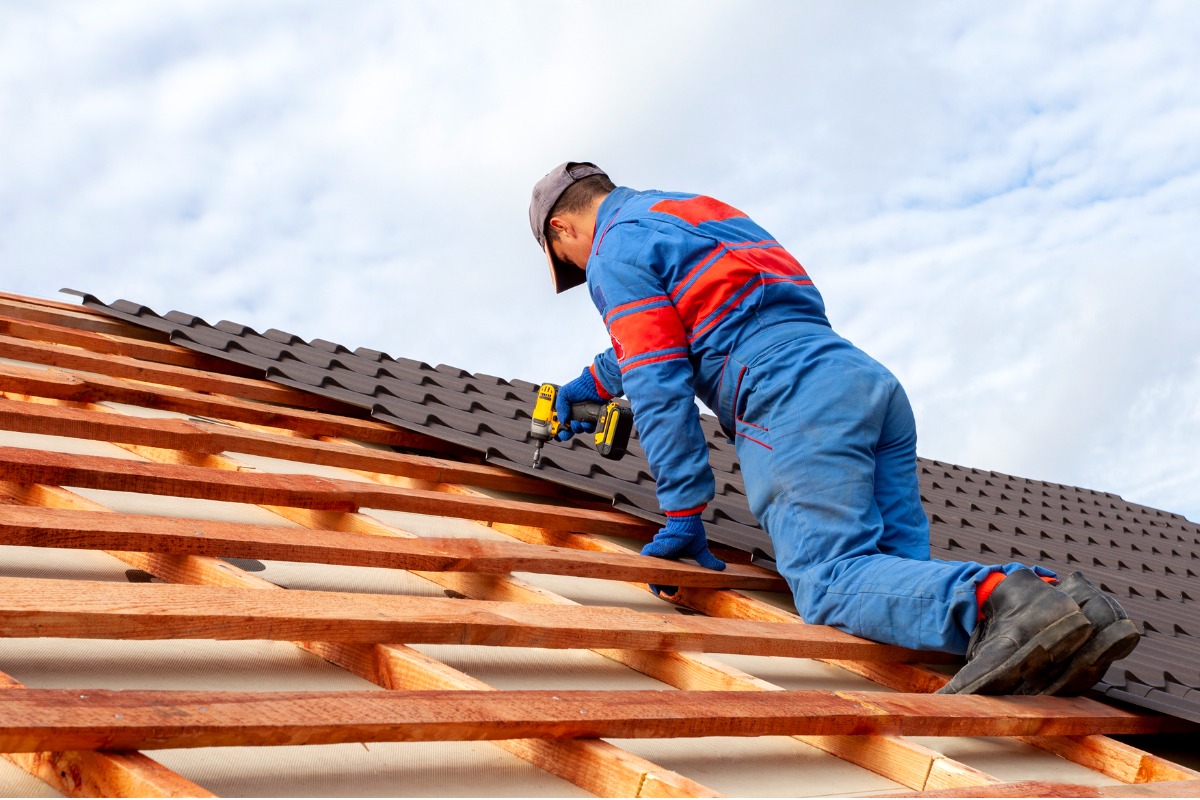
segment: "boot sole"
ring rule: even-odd
[[[1113,663],[1129,655],[1137,646],[1140,636],[1134,623],[1128,619],[1121,619],[1110,624],[1096,633],[1073,657],[1065,672],[1047,687],[1038,693],[1048,695],[1060,694],[1065,696],[1081,694],[1094,686],[1101,679]]]
[[[1064,661],[1082,647],[1092,633],[1092,626],[1083,613],[1077,611],[1067,615],[1049,626],[1015,652],[998,666],[957,690],[958,694],[984,694],[989,695],[1008,694],[1023,682],[1027,683],[1049,665]]]

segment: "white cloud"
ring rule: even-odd
[[[1200,519],[1200,482],[1191,450],[1198,436],[1195,258],[1200,184],[1200,9],[1188,3],[1015,3],[985,7],[931,3],[544,2],[532,3],[68,2],[9,6],[0,33],[0,146],[0,275],[4,290],[50,297],[60,286],[250,324],[509,377],[567,379],[606,341],[602,327],[582,292],[553,297],[525,222],[529,188],[551,166],[569,158],[593,158],[629,186],[715,193],[764,222],[811,271],[825,295],[835,326],[901,375],[917,408],[925,456],[1108,491]]]

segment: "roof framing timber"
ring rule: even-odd
[[[18,483],[61,485],[103,490],[219,500],[229,502],[349,511],[363,507],[485,521],[541,525],[566,529],[584,528],[599,534],[644,536],[655,528],[646,522],[616,511],[563,507],[534,502],[472,496],[456,496],[446,493],[379,485],[366,482],[323,478],[305,474],[272,474],[249,472],[231,472],[171,464],[150,464],[115,458],[49,452],[28,448],[0,447],[0,478]]]
[[[149,749],[221,746],[265,746],[394,741],[462,741],[525,738],[657,738],[815,734],[956,736],[1075,735],[1085,732],[1152,733],[1184,729],[1187,724],[1160,716],[1123,711],[1086,698],[997,698],[968,695],[911,695],[875,692],[689,692],[666,698],[662,691],[544,690],[518,691],[258,692],[125,691],[37,689],[12,689],[0,694],[0,750],[15,752],[68,749]]]
[[[69,305],[0,295],[0,355],[5,355],[3,336],[36,338],[52,351],[63,345],[181,368],[135,372],[141,367],[121,363],[117,372],[154,376],[158,386],[102,368],[106,358],[73,360],[74,369],[95,368],[97,375],[0,365],[0,384],[14,405],[45,412],[39,422],[59,425],[58,434],[113,442],[162,464],[234,472],[244,467],[220,452],[236,451],[347,468],[386,488],[459,496],[459,500],[497,502],[468,487],[509,488],[480,481],[505,478],[499,470],[456,462],[440,473],[432,459],[408,461],[364,448],[357,442],[373,442],[440,453],[462,453],[451,445],[367,420],[304,409],[319,405],[310,399],[295,409],[171,386],[194,380],[186,369],[207,369],[209,363],[187,362],[160,336]],[[712,796],[713,790],[598,740],[516,739],[497,744],[599,795]],[[799,734],[801,739],[918,790],[961,787],[1003,787],[1000,781],[895,735]],[[354,642],[305,642],[303,646],[388,688],[485,692],[489,687],[403,645]],[[1198,774],[1098,734],[1090,722],[1079,735],[1029,735],[1025,740],[1127,783],[1195,779]],[[778,688],[693,652],[624,649],[596,651],[685,690],[674,694],[686,697],[705,689],[737,689],[741,698]],[[169,581],[217,586],[280,590],[271,584],[210,556],[108,550],[125,561]],[[627,549],[591,535],[603,530],[581,519],[580,502],[572,501],[576,525],[548,523],[546,518],[488,519],[491,529],[544,547],[547,543],[637,560]],[[572,602],[507,575],[419,570],[413,572],[472,599],[568,607]],[[258,505],[314,529],[309,535],[324,538],[337,531],[406,538],[411,536],[355,512],[359,504],[324,509],[277,503],[280,497],[264,494]],[[684,602],[711,615],[782,623],[808,630],[796,617],[738,592],[693,586],[683,589]],[[924,693],[938,687],[945,677],[912,664],[862,659],[826,659],[899,691]],[[158,426],[159,421],[115,422],[106,429],[102,417],[121,418],[107,409],[86,404],[109,401],[208,416],[237,424],[236,429],[208,421],[189,422],[199,433]],[[0,486],[16,502],[97,512],[101,507],[51,482],[41,485],[25,474]],[[37,417],[0,402],[0,427],[19,430]],[[50,362],[64,363],[62,354],[35,348],[26,352]],[[617,535],[645,539],[640,520]],[[627,573],[613,578],[643,582],[653,578]],[[37,405],[46,401],[80,407],[72,408]],[[154,344],[136,349],[128,339]],[[135,433],[137,426],[152,430],[150,434]],[[922,704],[937,699],[917,695]],[[160,480],[181,476],[159,473]],[[222,388],[244,385],[232,380]]]
[[[33,749],[27,752],[3,752],[6,759],[68,796],[195,797],[215,797],[212,793],[163,766],[158,762],[138,752],[102,752],[64,749],[42,750]],[[25,688],[20,682],[0,671],[0,698],[5,692]]]
[[[677,585],[693,585],[781,591],[785,588],[781,577],[733,564],[723,572],[631,554],[599,554],[584,560],[574,550],[495,541],[454,538],[385,539],[371,535],[321,530],[298,531],[287,527],[69,510],[33,510],[12,508],[0,513],[0,544],[57,548],[133,551],[347,565],[412,570],[498,573],[525,572]]]
[[[721,795],[706,786],[602,740],[555,741],[532,739],[509,739],[495,742],[496,746],[544,770],[600,796],[629,797],[713,797]],[[386,644],[303,642],[297,645],[385,688],[422,688],[492,690],[488,685],[402,644]],[[166,581],[191,585],[248,588],[283,593],[283,588],[219,559],[201,556],[182,556],[121,551],[105,551],[133,567]],[[101,505],[60,487],[10,485],[1,487],[13,501],[42,506],[114,513]],[[431,580],[444,576],[446,584],[470,591],[472,574],[416,573]],[[326,518],[356,517],[360,515],[317,512]],[[521,584],[517,579],[485,576],[491,580]],[[293,509],[276,509],[279,514]]]
[[[643,650],[717,652],[796,657],[894,661],[913,660],[956,660],[951,656],[927,653],[863,640],[825,626],[766,623],[673,614],[647,614],[620,607],[574,606],[535,607],[522,603],[300,590],[291,590],[284,599],[245,589],[145,584],[127,585],[88,581],[0,578],[0,629],[9,637],[49,637],[128,639],[302,640],[427,643],[552,648],[626,648]]]

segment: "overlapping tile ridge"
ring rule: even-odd
[[[1110,697],[1200,722],[1200,526],[1181,516],[1127,502],[1117,495],[923,459],[919,460],[922,499],[930,520],[933,557],[994,563],[1039,563],[1065,574],[1077,570],[1118,599],[1145,634],[1139,649],[1110,669],[1099,689]],[[261,333],[245,325],[223,321],[211,325],[199,317],[174,311],[161,315],[144,306],[123,300],[107,304],[86,293],[74,291],[87,307],[163,333],[179,345],[258,369],[270,380],[362,408],[374,418],[480,452],[489,462],[611,500],[616,507],[652,521],[660,519],[651,472],[635,436],[625,460],[603,460],[580,436],[566,444],[548,444],[540,471],[531,467],[530,413],[538,387],[532,383],[478,374],[315,339],[311,341],[272,328]],[[712,541],[770,559],[774,548],[749,511],[735,451],[710,415],[701,417],[718,492],[706,512],[706,527]]]

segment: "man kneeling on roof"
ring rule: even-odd
[[[570,420],[570,403],[629,397],[667,523],[641,553],[669,559],[688,558],[717,571],[726,566],[709,551],[701,515],[715,491],[695,396],[716,413],[724,432],[735,442],[751,509],[773,542],[777,565],[803,619],[885,643],[967,655],[967,663],[943,689],[943,693],[1080,693],[1099,681],[1111,663],[1133,651],[1139,633],[1119,605],[1076,572],[1061,581],[1045,568],[931,559],[929,525],[919,497],[915,419],[903,388],[887,369],[831,330],[820,294],[804,269],[771,235],[740,211],[711,197],[616,187],[602,170],[589,162],[566,162],[535,184],[530,210],[531,231],[546,255],[557,293],[585,283],[613,344],[559,391],[557,409],[561,420]],[[574,432],[586,429],[579,421],[569,421]]]

